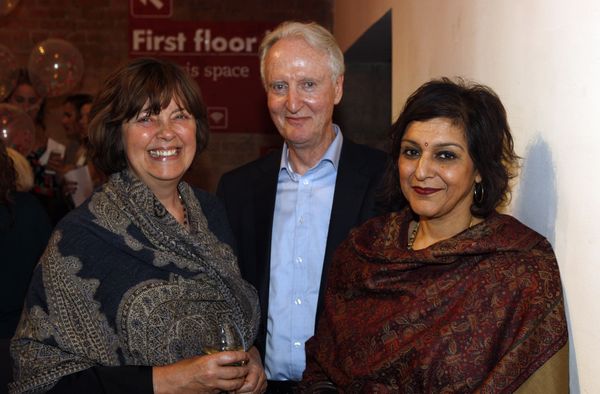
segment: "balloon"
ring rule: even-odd
[[[15,87],[17,78],[17,62],[15,57],[9,49],[2,45],[0,45],[0,101],[5,100]]]
[[[83,75],[84,68],[84,64],[82,56],[78,49],[67,41],[60,39],[48,39],[35,46],[31,53],[29,58],[28,69],[34,87],[41,96],[56,97],[70,92],[76,88],[80,82]]]
[[[31,151],[35,141],[35,126],[33,120],[20,108],[14,105],[3,102],[0,106],[0,136],[4,141],[7,147],[11,147],[26,157]]]
[[[19,2],[19,0],[0,0],[0,16],[3,16],[7,15],[12,12]]]

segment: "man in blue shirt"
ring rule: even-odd
[[[333,36],[325,29],[315,23],[285,22],[265,37],[260,47],[261,75],[267,93],[269,110],[274,123],[285,142],[281,150],[225,174],[219,183],[217,193],[225,203],[232,228],[237,239],[240,268],[243,276],[257,288],[261,302],[262,319],[257,346],[263,355],[269,384],[268,392],[280,393],[291,392],[296,382],[301,379],[305,364],[304,342],[313,335],[323,293],[329,264],[334,250],[351,229],[374,215],[373,207],[377,187],[385,166],[386,157],[384,153],[344,139],[341,129],[331,121],[334,107],[341,99],[343,91],[344,69],[343,55]]]

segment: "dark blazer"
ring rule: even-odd
[[[261,326],[256,344],[264,358],[269,291],[271,243],[271,236],[278,176],[281,157],[281,149],[262,158],[224,174],[219,182],[217,193],[224,203],[231,226],[237,241],[237,249],[241,274],[248,281],[258,289],[261,309]],[[318,317],[320,313],[327,274],[334,250],[346,237],[351,229],[374,216],[375,196],[385,169],[387,155],[381,151],[344,139],[338,168],[322,274],[317,312]]]

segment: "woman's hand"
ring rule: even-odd
[[[226,351],[187,359],[169,365],[153,367],[153,386],[155,394],[170,393],[218,393],[222,391],[237,391],[244,385],[246,378],[250,371],[251,358],[249,353],[237,351]],[[234,366],[233,363],[244,363],[244,366]]]
[[[58,183],[63,183],[65,173],[71,170],[76,168],[76,166],[72,164],[65,164],[63,159],[59,155],[55,153],[51,153],[46,166],[46,169],[51,170],[55,172]]]
[[[248,352],[249,358],[248,366],[249,370],[242,387],[235,392],[237,393],[265,393],[267,386],[267,380],[262,363],[260,355],[256,347],[252,347]]]
[[[51,152],[48,161],[46,165],[46,168],[55,172],[64,174],[65,165],[64,160],[61,156],[61,155],[55,152]]]

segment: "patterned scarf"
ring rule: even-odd
[[[10,386],[13,392],[36,392],[48,389],[62,377],[94,366],[145,365],[164,365],[202,354],[203,345],[209,343],[218,323],[225,321],[234,322],[241,332],[247,348],[253,344],[259,320],[259,309],[255,290],[241,278],[235,257],[230,246],[220,240],[229,236],[224,212],[218,203],[206,193],[196,192],[187,184],[180,183],[178,190],[187,207],[189,232],[169,214],[146,185],[129,171],[112,175],[101,191],[94,194],[89,202],[71,213],[59,224],[35,273],[20,324],[11,346],[15,367],[16,382]]]
[[[516,389],[567,343],[567,329],[558,267],[550,244],[541,236],[508,215],[493,214],[483,222],[449,239],[416,251],[407,249],[408,227],[412,215],[408,210],[371,220],[356,230],[337,250],[329,279],[325,309],[315,336],[307,344],[307,369],[304,375],[304,388],[317,381],[330,380],[344,393],[462,393],[466,392],[507,393]]]

